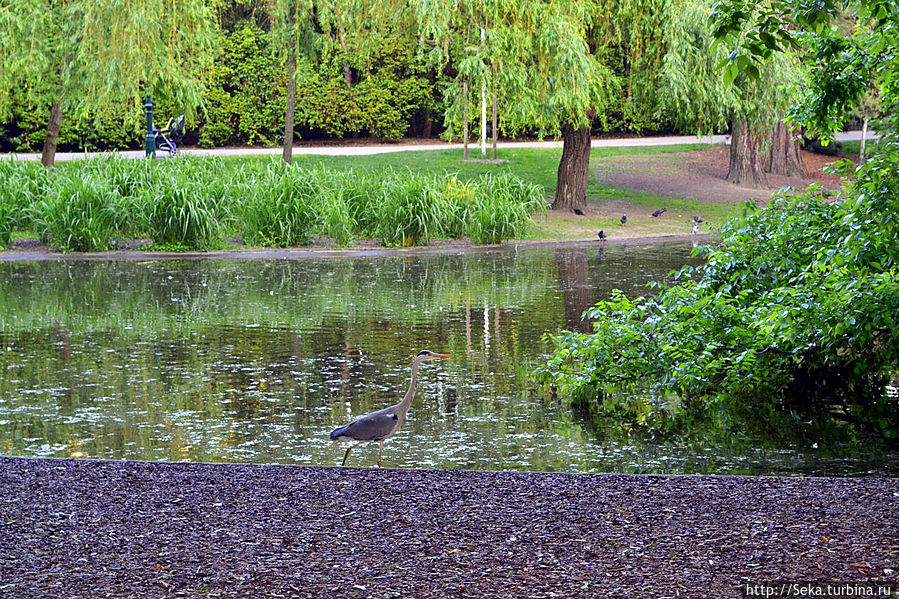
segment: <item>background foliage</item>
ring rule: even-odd
[[[491,75],[481,49],[468,62],[451,63],[430,61],[422,51],[410,16],[398,18],[394,7],[386,3],[377,17],[380,29],[371,26],[340,44],[339,17],[352,26],[351,8],[334,8],[316,13],[313,27],[318,33],[312,52],[298,60],[298,96],[296,132],[303,139],[370,137],[394,139],[410,136],[432,136],[444,132],[444,106],[459,103],[459,72]],[[203,108],[188,115],[188,142],[208,147],[222,145],[278,145],[283,135],[286,75],[263,3],[252,0],[217,0],[211,3],[217,18],[215,58],[204,74]],[[142,106],[134,102],[66,113],[58,144],[62,150],[135,149],[143,143],[144,115]],[[606,98],[602,122],[597,121],[597,131],[669,130],[672,123],[652,110],[654,97],[640,77],[641,65],[628,63],[635,56],[649,55],[653,48],[626,58],[621,47],[604,56],[623,90]],[[39,151],[45,137],[47,102],[37,101],[24,81],[8,81],[8,112],[0,125],[0,151]],[[537,133],[543,125],[519,113],[525,105],[511,99],[499,103],[500,130],[505,133]],[[161,97],[155,99],[157,124],[186,110],[181,104]],[[498,25],[488,36],[498,48],[514,44],[514,31],[503,32]],[[478,119],[479,85],[469,85],[472,124]],[[522,79],[524,73],[512,69],[497,75],[506,82]],[[449,113],[458,128],[461,108]]]

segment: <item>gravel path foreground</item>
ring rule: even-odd
[[[161,463],[0,457],[0,597],[517,597],[740,597],[747,581],[896,581],[899,575],[899,479],[853,479],[684,476],[352,469],[265,465]]]

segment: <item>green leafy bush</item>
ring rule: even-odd
[[[285,77],[278,62],[274,60],[267,34],[255,24],[248,23],[222,35],[222,55],[216,63],[207,95],[208,102],[203,121],[200,127],[199,142],[201,146],[210,147],[234,143],[273,145],[279,142],[283,133],[283,123],[285,108]]]
[[[408,131],[417,112],[428,111],[433,107],[434,84],[421,73],[414,52],[402,55],[407,62],[400,64],[390,48],[383,48],[384,55],[379,58],[380,68],[370,71],[352,86],[348,87],[342,73],[327,64],[314,65],[305,60],[298,65],[297,126],[308,130],[311,134],[341,137],[360,134],[389,139],[402,138]]]
[[[799,406],[840,404],[864,408],[881,402],[889,373],[899,371],[899,244],[899,172],[895,167],[899,154],[896,142],[884,142],[878,157],[870,161],[836,201],[816,187],[796,196],[781,195],[760,211],[748,205],[744,215],[727,223],[720,233],[721,244],[700,249],[708,263],[695,270],[686,267],[677,275],[683,282],[660,290],[658,297],[629,299],[619,292],[586,312],[595,321],[593,334],[567,332],[551,337],[557,347],[544,367],[537,372],[538,380],[555,385],[576,400],[625,405],[635,394],[660,402],[675,393],[689,406],[728,398]]]

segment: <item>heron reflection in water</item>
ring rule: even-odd
[[[330,440],[352,440],[357,442],[346,450],[341,466],[344,466],[351,450],[365,443],[375,441],[379,441],[378,467],[381,467],[381,453],[384,441],[399,430],[410,407],[416,391],[419,366],[421,362],[452,357],[451,355],[435,353],[424,349],[415,356],[412,367],[410,385],[402,401],[397,404],[362,416],[347,425],[338,428],[330,433]]]

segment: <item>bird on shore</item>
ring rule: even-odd
[[[655,218],[656,218],[660,216],[665,212],[667,211],[666,208],[662,208],[655,211],[650,215]]]
[[[692,221],[691,234],[695,235],[699,234],[699,224],[704,222],[704,219],[700,216],[693,216]]]
[[[421,362],[452,357],[451,355],[435,353],[424,349],[416,355],[413,361],[410,385],[402,401],[392,406],[361,416],[352,422],[336,429],[330,433],[330,440],[352,440],[357,442],[346,450],[341,466],[345,466],[346,461],[351,450],[365,443],[375,441],[379,441],[378,467],[381,467],[381,453],[384,441],[399,430],[410,407],[416,391],[419,366]]]
[[[605,230],[600,229],[597,235],[600,243],[604,243],[605,242],[607,237],[604,231]]]
[[[626,214],[625,214],[621,216],[620,222],[622,226],[625,225],[628,219]]]

